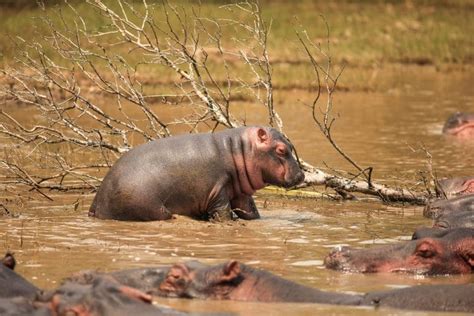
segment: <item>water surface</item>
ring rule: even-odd
[[[422,217],[422,207],[406,205],[386,205],[374,200],[336,201],[318,198],[310,199],[290,198],[258,192],[255,199],[263,217],[259,220],[214,224],[182,217],[164,222],[139,223],[98,220],[86,217],[93,195],[48,193],[55,201],[38,198],[32,200],[20,199],[10,186],[3,194],[2,199],[13,201],[10,206],[16,217],[4,216],[0,221],[1,251],[13,250],[18,260],[18,272],[41,288],[53,288],[72,273],[82,269],[98,269],[104,271],[167,264],[194,259],[209,263],[217,263],[232,259],[269,271],[297,282],[324,290],[351,293],[357,293],[422,284],[455,283],[473,283],[473,276],[450,276],[426,277],[398,274],[350,274],[327,270],[322,265],[323,259],[333,247],[345,245],[356,247],[366,247],[408,240],[416,227],[430,225],[431,221]],[[361,91],[338,92],[335,97],[337,119],[334,135],[341,147],[363,166],[373,166],[376,180],[409,188],[418,186],[420,170],[426,170],[425,153],[412,151],[423,145],[432,155],[434,171],[438,177],[474,175],[474,142],[441,136],[441,128],[446,118],[454,111],[474,111],[473,75],[467,71],[440,73],[433,68],[415,68],[405,67],[385,72],[378,91],[367,92]],[[304,104],[310,102],[313,93],[302,90],[276,91],[277,108],[286,122],[285,127],[302,158],[317,166],[349,170],[349,165],[341,159],[322,137],[315,127]],[[369,308],[338,307],[315,304],[276,304],[225,302],[205,302],[170,299],[157,299],[157,303],[186,310],[207,311],[233,311],[244,315],[329,314],[414,314],[402,311],[375,311]],[[257,111],[248,119],[249,123],[264,123],[263,114]],[[253,110],[253,104],[243,104],[244,109]]]

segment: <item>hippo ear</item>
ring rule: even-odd
[[[233,260],[231,261],[230,261],[226,264],[225,265],[223,269],[222,281],[231,281],[238,277],[239,276],[241,271],[240,264],[237,260]]]
[[[16,261],[13,255],[13,253],[9,252],[7,252],[1,262],[3,265],[12,270],[14,270],[16,263]]]
[[[470,178],[464,182],[463,185],[463,192],[468,193],[466,194],[474,193],[474,180],[471,178]]]
[[[170,269],[164,281],[159,285],[159,290],[165,293],[178,296],[183,293],[189,282],[190,278],[189,273],[190,275],[189,269],[183,264],[174,264]]]
[[[257,140],[259,144],[264,143],[265,145],[268,141],[270,137],[267,131],[263,128],[258,128],[257,133]]]

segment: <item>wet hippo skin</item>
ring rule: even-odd
[[[442,130],[444,134],[467,138],[474,137],[474,113],[465,113],[457,112],[450,116],[445,123]]]
[[[0,264],[0,298],[8,298],[20,296],[26,298],[34,298],[39,291],[39,289],[14,271],[13,269],[15,266],[15,260],[12,254],[7,253],[2,260],[2,264]]]
[[[428,275],[445,274],[471,274],[474,268],[474,228],[458,228],[449,230],[432,230],[420,231],[417,239],[392,245],[376,247],[365,249],[352,249],[346,247],[332,251],[325,259],[324,263],[327,268],[350,272],[370,273],[381,272],[396,272]]]
[[[247,219],[259,218],[259,214],[252,197],[255,191],[269,184],[286,187],[294,186],[304,180],[304,175],[293,156],[291,144],[276,130],[264,127],[244,127],[208,134],[191,134],[156,140],[137,147],[122,156],[113,166],[104,179],[91,205],[89,215],[104,219],[133,220],[141,221],[170,219],[173,214],[185,215],[200,219],[231,219],[231,210],[240,218]]]
[[[438,195],[449,199],[461,195],[470,194],[474,194],[474,176],[468,176],[466,177],[446,178],[437,180],[436,186],[436,190]]]
[[[460,212],[464,212],[468,211],[474,213],[474,194],[470,194],[468,195],[464,195],[446,200],[444,199],[436,200],[427,204],[424,209],[423,214],[426,217],[434,219],[437,219],[441,216],[448,213]]]
[[[474,312],[474,284],[445,284],[441,285],[423,285],[400,289],[367,293],[361,304],[405,309],[431,311],[471,312]]]
[[[185,264],[176,264],[170,270],[161,288],[163,296],[193,299],[232,300],[245,301],[274,302],[304,302],[360,306],[373,306],[417,310],[474,312],[474,284],[448,285],[425,285],[393,290],[369,292],[363,295],[356,295],[326,292],[300,285],[296,283],[282,278],[263,270],[258,270],[235,261],[230,261],[222,264],[197,268],[189,267]]]
[[[442,229],[466,228],[474,228],[474,211],[464,211],[462,212],[458,212],[448,213],[441,216],[436,220],[433,226],[434,227]]]
[[[21,316],[25,315],[32,316],[51,316],[53,315],[50,309],[46,306],[35,306],[32,300],[28,299],[24,297],[14,297],[12,298],[0,298],[0,315],[5,316]]]
[[[48,306],[51,310],[53,315],[71,315],[84,316],[121,315],[125,316],[134,315],[189,315],[170,309],[162,309],[151,304],[151,296],[143,292],[133,288],[125,286],[106,276],[96,278],[91,284],[84,285],[73,282],[67,282],[58,288],[43,294],[35,302],[35,306]]]
[[[225,300],[271,302],[307,302],[346,305],[358,305],[362,296],[337,293],[326,292],[304,286],[277,276],[263,270],[259,270],[235,261],[230,261],[223,264],[194,268],[184,264],[177,264],[172,267],[160,288],[163,296],[174,297]]]

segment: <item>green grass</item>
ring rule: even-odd
[[[270,42],[273,57],[289,59],[293,57],[293,45],[289,44],[295,40],[294,31],[295,19],[309,31],[313,39],[324,40],[327,31],[320,15],[324,15],[330,27],[334,56],[336,60],[346,60],[356,63],[367,63],[375,61],[413,61],[425,59],[434,63],[454,62],[459,63],[473,63],[472,43],[473,45],[472,31],[474,27],[474,6],[469,2],[457,1],[416,1],[411,5],[394,1],[390,3],[375,1],[340,1],[336,3],[323,1],[269,1],[262,4],[265,18],[273,20]],[[47,29],[32,18],[44,14],[38,9],[27,5],[27,8],[10,7],[2,8],[0,15],[0,27],[3,31],[0,35],[1,53],[4,59],[11,59],[16,53],[9,37],[21,36],[27,40],[33,40]],[[86,5],[80,2],[74,4],[80,14],[85,17],[91,29],[100,27],[103,23],[102,18]],[[218,0],[203,4],[201,11],[214,16],[222,16],[226,14],[219,7]],[[68,21],[75,15],[68,10],[63,10]],[[48,11],[58,6],[50,6]],[[112,1],[112,7],[116,7]]]
[[[444,1],[440,0],[404,2],[394,1],[310,1],[262,1],[263,15],[267,21],[272,21],[269,44],[271,58],[276,61],[293,63],[297,61],[305,60],[305,55],[296,39],[294,28],[305,28],[314,42],[326,43],[326,25],[321,15],[325,17],[330,28],[331,54],[336,63],[346,62],[350,65],[369,65],[394,62],[440,64],[448,63],[463,64],[470,64],[474,62],[472,29],[474,31],[474,4],[467,0]],[[55,28],[63,31],[65,27],[55,12],[60,7],[67,22],[71,26],[76,14],[63,5],[51,5],[46,8],[46,13],[31,5],[11,5],[11,1],[0,1],[1,10],[0,15],[0,57],[4,64],[10,63],[19,51],[11,40],[20,36],[29,44],[47,34],[48,27],[37,18],[48,14],[55,23]],[[108,25],[101,16],[81,1],[72,2],[76,10],[86,21],[89,29],[105,29]],[[222,1],[204,1],[200,10],[202,15],[214,17],[244,17],[241,13],[235,12],[231,13],[221,8]],[[129,52],[125,46],[117,46],[110,49],[115,53],[126,56],[131,63],[139,62],[144,57],[138,52]],[[243,34],[234,32],[229,28],[223,40],[228,47],[233,47],[232,38]],[[306,80],[311,80],[312,75],[307,66],[292,66],[305,69],[297,75]],[[154,14],[157,21],[163,21],[163,16],[160,4],[148,1],[155,6]],[[149,71],[161,74],[166,77],[172,75],[157,67],[150,67]],[[179,1],[188,11],[196,2]],[[276,62],[275,71],[284,71],[288,66],[281,66]],[[55,57],[53,48],[46,45],[48,54]],[[116,1],[110,1],[111,7],[117,9]],[[141,4],[138,0],[133,4],[139,8]]]

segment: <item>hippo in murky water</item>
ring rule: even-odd
[[[454,285],[425,285],[393,290],[370,292],[364,295],[336,293],[327,292],[304,286],[277,276],[267,271],[252,268],[236,261],[230,261],[225,263],[211,266],[203,266],[199,268],[191,267],[186,264],[176,264],[170,270],[165,281],[160,288],[163,296],[193,299],[232,300],[241,301],[270,302],[299,302],[362,306],[371,306],[418,310],[445,311],[459,311],[470,312],[474,311],[474,303],[472,299],[474,292],[474,285],[470,284]]]
[[[467,176],[465,177],[448,178],[437,180],[436,190],[439,195],[448,199],[461,195],[474,194],[474,176]]]
[[[436,232],[431,235],[427,234],[422,235],[417,239],[393,245],[383,246],[366,249],[353,249],[346,247],[333,251],[325,258],[324,263],[326,267],[331,269],[352,272],[370,273],[377,272],[398,272],[428,275],[447,274],[469,274],[473,272],[474,266],[474,228],[456,228],[458,229],[447,230]]]
[[[449,117],[445,123],[442,130],[444,134],[457,136],[460,137],[468,137],[466,138],[474,137],[474,113],[465,113],[457,112]]]
[[[11,298],[0,298],[0,315],[5,316],[21,316],[25,315],[30,316],[53,316],[51,309],[47,306],[35,306],[33,301],[27,298],[23,297],[15,297]]]
[[[0,298],[7,298],[20,296],[21,297],[29,298],[33,298],[40,290],[35,286],[26,280],[21,276],[14,271],[13,270],[15,266],[15,259],[11,253],[7,253],[2,260],[2,264],[0,264]]]
[[[406,288],[391,290],[371,292],[365,295],[361,305],[370,305],[380,307],[388,307],[405,309],[431,311],[458,312],[474,312],[474,284],[442,284],[438,285],[423,285]]]
[[[133,220],[141,221],[170,219],[174,213],[201,219],[230,219],[232,210],[241,219],[255,219],[260,217],[252,196],[255,192],[269,184],[286,187],[291,187],[298,184],[304,180],[304,175],[292,153],[292,146],[283,135],[274,129],[265,127],[243,127],[214,133],[185,135],[156,140],[135,148],[121,157],[113,166],[104,179],[90,208],[89,215],[104,219]]]
[[[441,216],[449,213],[468,212],[474,212],[474,194],[470,194],[468,195],[464,195],[454,198],[446,200],[444,199],[436,200],[426,205],[423,212],[423,215],[428,218],[437,219]]]
[[[433,226],[434,227],[442,229],[451,229],[465,227],[474,228],[474,211],[469,211],[456,212],[448,213],[444,214],[437,219],[436,220]]]
[[[176,316],[189,314],[170,309],[159,308],[151,304],[152,300],[151,296],[134,288],[125,286],[108,277],[104,276],[96,279],[90,284],[85,285],[72,282],[67,282],[58,288],[43,294],[38,297],[35,302],[35,306],[48,306],[51,310],[53,315],[82,315],[87,316],[118,315],[174,315]]]
[[[78,272],[67,278],[65,281],[84,285],[93,284],[98,279],[106,277],[113,280],[118,283],[131,287],[152,295],[158,295],[160,285],[165,279],[171,265],[163,266],[127,269],[106,273],[91,270],[87,270]],[[197,261],[193,261],[186,263],[193,267],[203,266],[203,264]]]
[[[230,261],[223,264],[194,268],[184,264],[176,264],[170,269],[164,282],[160,287],[163,296],[174,297],[208,299],[269,302],[307,302],[346,305],[357,305],[361,300],[361,296],[338,293],[325,292],[298,284],[265,271],[256,269],[236,261]]]

